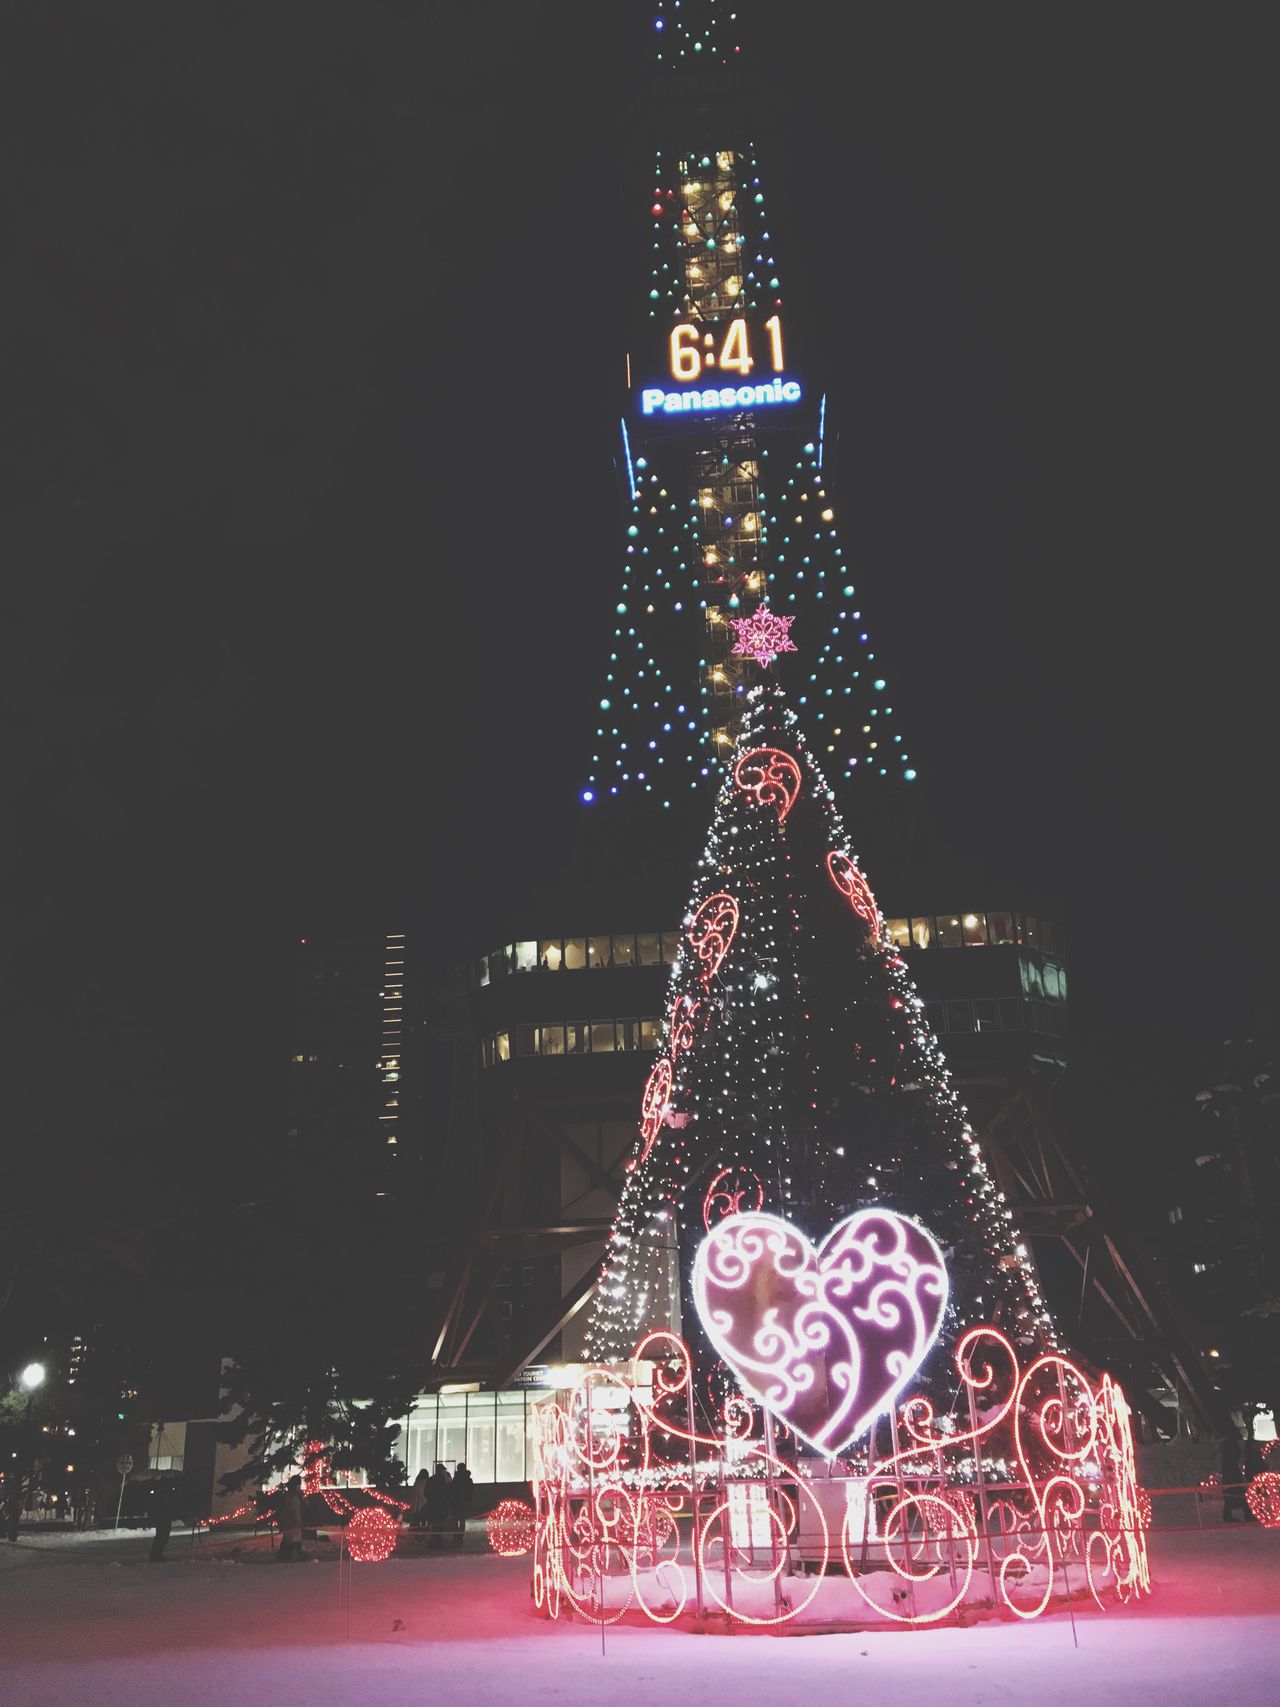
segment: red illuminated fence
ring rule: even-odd
[[[726,1402],[714,1429],[698,1426],[690,1357],[682,1342],[667,1334],[649,1335],[627,1372],[589,1367],[573,1390],[537,1407],[531,1588],[536,1606],[548,1618],[570,1613],[607,1623],[634,1614],[658,1624],[713,1618],[744,1626],[775,1627],[794,1621],[847,1625],[926,1625],[995,1613],[1029,1619],[1081,1595],[1102,1607],[1149,1593],[1144,1511],[1135,1473],[1128,1407],[1119,1388],[1105,1375],[1096,1387],[1071,1362],[1053,1352],[1022,1368],[1011,1342],[991,1327],[966,1333],[955,1353],[964,1413],[937,1420],[927,1399],[909,1399],[887,1419],[887,1440],[855,1474],[838,1460],[780,1458],[771,1419],[736,1395]]]

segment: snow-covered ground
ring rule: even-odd
[[[1074,1707],[1130,1699],[1151,1707],[1223,1707],[1280,1700],[1280,1531],[1215,1525],[1205,1531],[1152,1536],[1154,1598],[1145,1606],[1102,1613],[1077,1609],[1074,1629],[1065,1611],[1029,1625],[988,1623],[960,1629],[792,1637],[755,1634],[713,1635],[620,1626],[601,1631],[582,1622],[551,1625],[531,1615],[526,1563],[485,1553],[478,1528],[464,1553],[423,1554],[354,1568],[350,1622],[333,1562],[278,1566],[261,1553],[232,1558],[224,1541],[200,1554],[178,1533],[164,1566],[146,1563],[149,1538],[24,1536],[16,1547],[0,1542],[0,1701],[32,1707],[267,1704],[271,1707],[464,1703],[471,1707],[681,1700],[702,1689],[708,1707],[741,1702],[783,1707],[865,1702],[875,1707],[917,1707],[933,1698],[953,1707]]]

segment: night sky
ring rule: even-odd
[[[642,299],[648,141],[638,122],[647,12],[620,5],[146,4],[7,7],[11,272],[6,341],[5,882],[20,1034],[69,1045],[51,1085],[87,1072],[75,1040],[127,1036],[141,1074],[159,1078],[177,1146],[271,1130],[282,1085],[289,943],[335,923],[436,932],[442,951],[480,949],[470,929],[532,836],[561,836],[588,750],[620,559],[613,437],[628,319]],[[758,133],[777,256],[838,415],[842,535],[921,776],[958,842],[1030,860],[1070,901],[1074,1026],[1086,1037],[1144,1025],[1225,1037],[1272,997],[1273,638],[1264,603],[1275,539],[1261,524],[1271,307],[1262,277],[1273,207],[1261,9],[790,6],[763,9],[769,81]],[[49,1057],[35,1046],[21,1102],[27,1113],[51,1092]],[[107,1109],[126,1070],[100,1061]]]

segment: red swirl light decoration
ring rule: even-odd
[[[696,1252],[693,1275],[694,1299],[704,1330],[745,1391],[826,1457],[837,1454],[864,1433],[876,1416],[886,1412],[927,1355],[941,1326],[949,1291],[945,1265],[935,1241],[924,1229],[889,1209],[862,1209],[838,1224],[816,1248],[800,1229],[775,1216],[761,1213],[731,1215],[714,1227]]]
[[[668,1058],[660,1058],[651,1070],[645,1085],[642,1098],[640,1130],[643,1146],[637,1165],[642,1164],[647,1158],[659,1133],[670,1101],[672,1085],[672,1064]]]
[[[755,1199],[745,1213],[756,1213],[762,1208],[764,1199],[763,1186],[758,1174],[741,1163],[733,1167],[723,1169],[714,1176],[704,1197],[703,1210],[704,1227],[710,1233],[713,1223],[744,1212],[743,1199],[749,1195]]]
[[[382,1506],[370,1506],[357,1510],[349,1519],[345,1533],[347,1549],[353,1562],[384,1562],[394,1551],[400,1524]]]
[[[854,860],[844,852],[834,851],[827,855],[826,862],[828,872],[835,887],[849,902],[853,910],[868,927],[873,943],[880,939],[880,922],[878,906],[864,874]]]
[[[705,1003],[700,999],[687,993],[677,997],[672,1006],[668,1025],[670,1055],[673,1068],[681,1054],[692,1049],[700,1032],[704,1028],[708,1014],[704,1012]]]
[[[801,784],[801,770],[797,761],[788,751],[772,748],[758,748],[744,753],[736,763],[733,775],[735,785],[762,805],[771,805],[777,809],[779,825],[784,823],[798,795]]]
[[[708,984],[722,964],[737,933],[740,916],[739,904],[734,897],[724,892],[718,892],[708,897],[697,909],[688,927],[688,941],[699,962],[703,983]]]
[[[535,1407],[533,1485],[536,1504],[531,1586],[536,1611],[551,1620],[566,1614],[606,1625],[634,1610],[661,1627],[683,1618],[707,1628],[821,1626],[825,1618],[850,1627],[849,1592],[857,1594],[863,1628],[966,1622],[973,1607],[1030,1619],[1061,1606],[1085,1584],[1099,1609],[1150,1593],[1146,1545],[1127,1403],[1107,1375],[1096,1387],[1060,1353],[1043,1354],[1023,1370],[1011,1341],[993,1327],[976,1327],[964,1334],[955,1352],[955,1403],[940,1424],[923,1396],[911,1400],[875,1429],[857,1466],[834,1461],[822,1470],[777,1456],[750,1401],[732,1396],[714,1433],[698,1427],[689,1349],[670,1332],[649,1333],[633,1354],[652,1384],[634,1385],[619,1369],[587,1368],[572,1391]],[[839,1562],[851,1575],[828,1591],[826,1571]],[[878,1457],[874,1445],[888,1432],[894,1450]],[[828,1614],[818,1600],[828,1592],[836,1597]]]

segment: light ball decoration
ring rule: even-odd
[[[516,1499],[504,1499],[490,1513],[487,1520],[487,1534],[490,1547],[498,1555],[504,1557],[517,1557],[533,1551],[536,1533],[536,1515],[531,1505]]]
[[[1151,1529],[1153,1518],[1152,1494],[1145,1488],[1137,1487],[1137,1504],[1139,1525],[1145,1530]]]
[[[394,1551],[399,1531],[399,1523],[387,1510],[379,1506],[361,1508],[350,1518],[345,1531],[347,1548],[353,1562],[384,1562]]]
[[[1263,1471],[1252,1479],[1246,1489],[1245,1497],[1253,1517],[1266,1528],[1280,1528],[1280,1474],[1270,1471]]]

